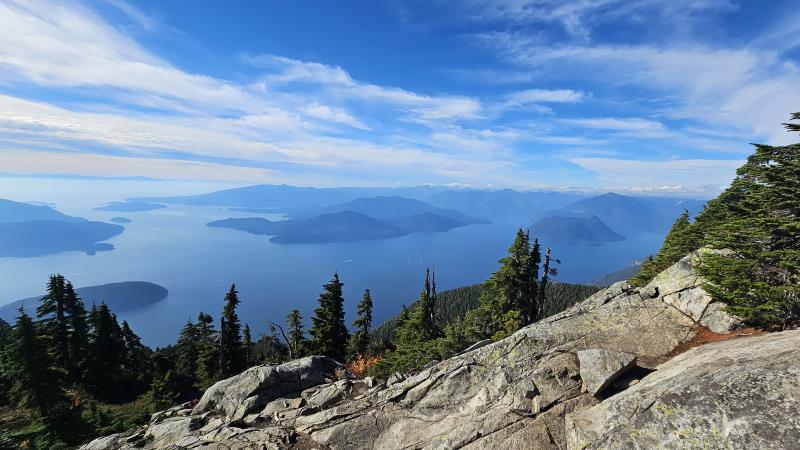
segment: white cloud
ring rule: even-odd
[[[756,48],[718,49],[699,46],[672,48],[649,46],[550,46],[532,45],[536,39],[517,34],[495,33],[484,35],[485,40],[493,43],[504,57],[519,64],[541,68],[546,66],[554,70],[567,70],[574,74],[584,74],[587,81],[604,83],[610,89],[629,89],[633,86],[669,96],[671,102],[660,112],[674,119],[690,119],[711,128],[733,129],[751,134],[751,140],[764,139],[773,144],[786,144],[793,140],[780,126],[800,104],[800,68],[794,63],[781,59],[777,53]]]
[[[475,119],[480,117],[482,103],[476,99],[463,96],[441,95],[425,95],[395,87],[387,87],[355,80],[341,67],[305,61],[274,55],[244,55],[242,60],[268,71],[262,78],[262,87],[265,92],[287,85],[300,83],[318,86],[329,94],[342,99],[372,103],[385,103],[407,112],[412,120],[423,123],[444,120]]]
[[[528,89],[509,93],[506,97],[510,105],[523,105],[533,103],[574,103],[582,101],[586,95],[582,92],[568,89],[544,90],[546,89]]]
[[[274,183],[289,179],[285,176],[267,169],[226,165],[193,161],[170,159],[125,157],[82,153],[68,153],[4,150],[0,151],[0,166],[3,173],[28,174],[65,174],[91,176],[122,177],[141,176],[162,179],[218,181],[235,181],[253,183]]]
[[[666,160],[650,161],[608,158],[572,158],[568,161],[594,173],[611,188],[627,188],[636,187],[640,190],[660,190],[665,186],[671,186],[677,191],[693,193],[705,193],[719,191],[728,186],[735,175],[735,170],[745,162],[738,160],[716,160],[694,159]]]

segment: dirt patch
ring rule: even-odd
[[[637,364],[643,367],[653,368],[693,348],[699,347],[711,343],[718,342],[745,337],[761,335],[770,332],[767,330],[749,327],[740,329],[730,333],[726,333],[722,334],[713,332],[699,324],[694,325],[695,336],[691,339],[680,344],[668,354],[660,357],[640,357]]]

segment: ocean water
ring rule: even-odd
[[[169,296],[164,300],[144,308],[119,314],[120,318],[127,320],[147,345],[161,346],[174,342],[181,326],[202,311],[217,315],[221,312],[224,296],[231,283],[236,283],[242,301],[239,312],[240,318],[251,326],[255,335],[266,333],[270,321],[283,322],[290,309],[298,308],[309,321],[322,287],[337,272],[345,284],[344,291],[349,322],[364,289],[371,289],[375,306],[374,313],[376,324],[386,319],[417,297],[422,287],[425,267],[435,267],[438,286],[442,290],[479,282],[487,278],[497,267],[497,260],[504,255],[517,227],[526,223],[498,223],[463,227],[444,233],[417,233],[389,240],[321,244],[272,244],[268,237],[206,226],[208,221],[229,217],[248,217],[254,214],[229,212],[226,208],[170,205],[165,209],[143,212],[104,212],[92,210],[104,202],[142,195],[168,195],[206,192],[223,186],[160,183],[143,181],[23,180],[22,185],[0,178],[0,197],[16,200],[50,202],[65,213],[105,221],[121,215],[132,220],[123,233],[109,240],[115,250],[88,255],[77,251],[32,258],[0,258],[0,304],[42,293],[50,273],[61,272],[77,286],[137,280],[154,282],[168,288]],[[663,236],[645,234],[596,247],[553,244],[553,255],[561,260],[557,280],[571,282],[590,280],[623,267],[628,261],[645,256],[659,248]],[[281,216],[260,215],[275,220]]]

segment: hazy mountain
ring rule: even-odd
[[[77,294],[82,298],[88,310],[93,302],[98,304],[104,302],[115,312],[122,312],[142,307],[159,301],[167,297],[168,289],[154,283],[138,281],[123,282],[84,287],[76,289]],[[0,306],[0,318],[13,323],[17,317],[19,306],[24,305],[27,314],[35,314],[35,309],[43,295],[31,297]]]
[[[400,220],[406,221],[412,216],[427,214],[428,219],[431,219],[431,215],[450,219],[455,223],[461,223],[457,226],[468,224],[490,223],[486,220],[468,216],[456,210],[439,208],[423,201],[396,196],[377,196],[368,198],[361,198],[344,203],[312,210],[307,210],[294,213],[289,216],[294,217],[301,217],[315,215],[322,213],[331,213],[347,211],[354,211],[382,221],[393,223]]]
[[[499,190],[482,190],[459,189],[455,190],[448,190],[431,195],[427,201],[436,206],[444,208],[453,208],[466,214],[490,219],[494,221],[505,219],[515,219],[527,221],[542,214],[546,210],[558,209],[585,196],[581,194],[543,191],[533,191],[521,192],[509,189]]]
[[[87,221],[73,222],[46,220],[33,220],[35,221],[0,223],[0,257],[24,257],[39,256],[66,251],[82,251],[91,254],[95,252],[114,249],[111,244],[99,243],[123,232],[124,227],[114,224]]]
[[[419,200],[390,196],[379,196],[368,198],[362,198],[337,205],[320,208],[307,208],[291,214],[290,219],[281,221],[272,221],[261,218],[234,218],[210,222],[208,226],[230,228],[257,234],[273,235],[272,241],[279,243],[340,242],[345,241],[385,239],[415,232],[440,232],[471,224],[489,223],[488,221],[471,217],[454,210],[438,208]]]
[[[74,222],[83,221],[83,219],[66,215],[48,206],[36,205],[8,200],[4,199],[0,199],[0,223],[9,222],[19,222],[35,220],[53,220]]]
[[[579,200],[569,204],[559,211],[547,214],[553,216],[596,216],[613,229],[625,235],[630,235],[641,231],[659,233],[664,232],[674,218],[665,222],[666,215],[648,205],[640,199],[614,193],[608,193],[602,195]]]
[[[125,201],[123,202],[111,202],[104,206],[95,208],[95,210],[104,211],[127,212],[142,212],[166,208],[166,206],[161,204],[145,202],[143,201]]]
[[[277,243],[316,243],[339,242],[382,239],[400,236],[407,233],[399,228],[357,212],[348,211],[325,214],[309,218],[293,219],[282,221],[271,221],[261,218],[234,218],[214,221],[207,224],[211,227],[230,228],[256,234],[273,236],[271,240]]]
[[[98,243],[121,233],[125,229],[121,226],[102,222],[94,222],[78,217],[68,216],[48,206],[34,205],[0,199],[0,257],[30,257],[75,250],[90,253],[113,249],[113,245]]]
[[[532,225],[533,234],[549,245],[550,242],[592,245],[598,245],[604,242],[625,240],[625,238],[611,229],[600,219],[596,216],[582,217],[573,217],[556,216],[540,218]]]
[[[136,201],[149,201],[163,203],[172,203],[192,205],[205,205],[256,208],[288,208],[331,205],[348,201],[354,198],[353,194],[347,191],[347,188],[326,188],[300,187],[284,185],[257,185],[223,190],[200,195],[150,198],[130,199]]]

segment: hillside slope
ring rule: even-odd
[[[702,254],[693,254],[666,270],[645,287],[635,288],[622,281],[598,293],[570,309],[522,329],[508,338],[477,348],[431,366],[407,378],[396,374],[388,383],[335,377],[342,367],[326,357],[309,357],[279,366],[259,366],[212,386],[192,410],[190,403],[155,415],[147,428],[98,439],[82,448],[141,448],[152,449],[212,447],[219,448],[320,448],[343,449],[378,448],[521,448],[562,449],[651,447],[659,442],[672,442],[675,447],[742,448],[785,448],[800,439],[800,424],[792,411],[800,391],[800,332],[793,331],[710,344],[671,359],[672,355],[692,346],[700,332],[729,340],[741,323],[707,295],[695,267]],[[735,389],[736,383],[746,382],[749,389]]]

